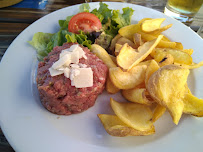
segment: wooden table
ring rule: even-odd
[[[52,12],[65,7],[76,4],[84,3],[86,1],[84,0],[48,0],[48,2],[45,9],[41,10],[42,9],[19,8],[15,8],[11,7],[3,8],[0,9],[0,61],[3,56],[5,52],[14,39],[28,26],[38,19]],[[150,2],[150,4],[141,0],[132,0],[134,1],[128,0],[119,0],[117,1],[121,1],[130,2],[139,5],[141,5],[155,9],[159,11],[163,12],[165,5],[167,0],[154,0]],[[14,151],[7,141],[3,134],[3,133],[0,128],[0,151],[5,152],[14,152]],[[194,27],[195,30],[199,29],[197,28],[199,27]],[[111,1],[115,1],[117,0],[113,0]]]

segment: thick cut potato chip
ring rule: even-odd
[[[153,99],[159,104],[167,108],[171,115],[175,124],[178,124],[182,114],[184,106],[182,99],[185,93],[185,87],[189,73],[189,70],[176,65],[167,65],[163,67],[162,67],[154,73],[152,75],[149,79],[147,84],[146,86],[148,91]]]
[[[148,99],[147,97],[147,93],[146,88],[132,88],[134,89],[122,90],[122,95],[129,101],[133,102],[147,105],[151,105],[153,102],[153,101]]]
[[[141,34],[137,33],[136,32],[133,36],[133,41],[135,44],[136,49],[137,48],[142,45],[143,45],[144,42],[143,41],[141,37]]]
[[[133,48],[136,48],[135,44],[130,40],[124,37],[122,37],[118,39],[117,44],[124,45],[126,43]]]
[[[165,107],[158,104],[157,105],[155,109],[153,114],[152,121],[153,122],[157,121],[161,116],[165,113],[166,109]]]
[[[114,56],[109,54],[109,55],[113,62],[117,65],[116,57]]]
[[[116,44],[115,47],[115,52],[114,53],[116,57],[119,53],[120,51],[120,49],[121,49],[123,45],[119,44]]]
[[[176,42],[176,46],[175,49],[182,50],[183,50],[183,46],[182,43],[178,42]]]
[[[152,32],[157,30],[160,29],[161,24],[162,24],[165,19],[166,18],[158,18],[156,19],[146,20],[142,22],[141,26],[141,30],[144,32]]]
[[[131,89],[144,82],[145,78],[145,74],[147,66],[145,65],[140,65],[133,67],[130,71],[126,72],[122,71],[122,69],[118,67],[112,68],[109,69],[109,75],[112,82],[117,88],[122,89]]]
[[[139,33],[137,32],[141,30],[140,28],[140,25],[138,24],[133,24],[131,25],[130,25],[120,28],[118,32],[121,36],[125,37],[132,41],[133,41],[133,36],[135,33]]]
[[[113,136],[121,137],[130,136],[141,136],[150,135],[155,133],[155,128],[153,127],[149,130],[145,131],[141,131],[134,129],[131,127],[127,125],[118,118],[117,116],[113,115],[102,114],[98,114],[98,116],[102,123],[104,127],[108,134],[112,135]]]
[[[194,54],[193,53],[193,49],[184,49],[181,51],[188,53],[190,55]]]
[[[155,60],[151,60],[151,61],[148,67],[147,68],[145,76],[145,85],[147,85],[148,81],[152,74],[160,68],[156,61]]]
[[[166,54],[166,56],[164,58],[163,57],[159,63],[160,68],[161,67],[167,65],[173,64],[174,62],[174,57],[170,54]],[[158,57],[157,55],[156,57]],[[155,59],[156,61],[156,58]]]
[[[176,46],[176,42],[173,42],[161,40],[157,46],[157,47],[164,48],[175,48]],[[140,33],[142,38],[146,41],[150,41],[155,39],[158,38],[154,35],[146,33],[139,31],[137,32]]]
[[[200,99],[196,97],[190,93],[186,93],[183,99],[184,107],[183,112],[185,113],[195,115],[193,116],[203,117],[203,99]]]
[[[122,36],[119,34],[118,34],[112,39],[109,49],[112,55],[113,53],[113,52],[115,49],[115,44],[117,43],[118,39],[120,39]]]
[[[93,53],[105,63],[108,67],[108,68],[117,67],[115,63],[114,63],[109,55],[105,49],[104,49],[100,46],[96,44],[92,44],[94,45],[91,45],[91,49],[90,49],[92,53]]]
[[[159,35],[157,39],[147,42],[146,42],[141,46],[138,48],[138,52],[139,52],[137,56],[133,59],[134,61],[132,65],[128,68],[128,71],[133,67],[139,63],[140,62],[144,60],[153,50],[159,43],[161,40],[163,36],[164,35]],[[117,61],[118,63],[118,60]]]
[[[120,89],[115,86],[111,81],[108,75],[106,82],[106,91],[111,94],[114,94],[120,91]]]
[[[141,25],[144,21],[153,19],[151,18],[145,18],[141,19],[138,23],[138,25]]]
[[[171,26],[172,28],[172,24],[171,24],[161,27],[158,29],[148,33],[152,34],[160,34],[165,31],[169,29]]]
[[[148,106],[134,103],[130,103],[126,102],[124,103],[120,103],[116,101],[111,98],[110,100],[111,106],[116,115],[120,118],[119,119],[129,126],[137,130],[144,131],[150,130],[153,128],[153,124],[151,120],[153,115],[152,112]]]
[[[202,66],[203,66],[203,61],[202,61],[198,63],[193,63],[190,65],[181,64],[173,63],[181,67],[188,69],[193,69],[198,68]]]
[[[117,63],[122,69],[126,69],[126,70],[136,61],[133,59],[136,59],[136,57],[138,54],[138,52],[130,46],[129,47],[128,43],[125,43],[121,48],[119,53],[116,58],[117,62]]]
[[[193,63],[192,57],[189,54],[184,52],[180,50],[173,49],[167,48],[156,48],[155,51],[154,59],[158,62],[159,62],[168,54],[172,55],[174,59],[174,62],[179,64],[183,64],[190,65]]]

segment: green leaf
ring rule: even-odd
[[[95,15],[99,18],[100,22],[102,22],[104,18],[104,16],[96,9],[94,9],[94,11],[93,9],[91,13]]]
[[[108,20],[108,18],[111,18],[112,14],[112,12],[111,14],[112,10],[108,8],[108,5],[104,3],[100,2],[99,5],[100,3],[100,8],[99,6],[98,12],[104,16],[104,18],[102,22],[104,25]]]
[[[80,5],[79,10],[79,12],[89,12],[90,7],[88,3],[82,3],[84,4]]]
[[[122,13],[121,15],[119,10],[113,10],[112,20],[116,22],[117,23],[119,28],[129,25],[131,22],[131,18],[133,14],[134,10],[128,7],[127,8],[123,8],[123,15]]]

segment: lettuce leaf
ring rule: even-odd
[[[70,32],[67,33],[65,37],[66,37],[67,41],[68,42],[72,42],[73,43],[78,42],[78,43],[83,45],[84,46],[88,47],[90,49],[92,42],[92,41],[88,39],[88,34],[86,34],[82,31],[81,30],[79,34],[75,34]]]
[[[65,37],[65,36],[68,32],[65,30],[60,30],[60,31],[54,34],[49,33],[45,33],[41,32],[35,33],[31,41],[28,41],[29,44],[33,46],[36,50],[37,52],[37,56],[38,60],[42,61],[44,57],[48,55],[48,53],[54,48],[52,47],[59,46],[60,46],[67,41]]]
[[[120,28],[125,26],[130,25],[131,21],[131,18],[133,14],[134,10],[128,7],[121,9],[123,10],[123,14],[121,14],[119,10],[113,10],[112,20],[116,22],[118,25],[116,25]]]
[[[79,12],[89,12],[90,7],[88,3],[82,3],[84,4],[80,5],[79,10]]]

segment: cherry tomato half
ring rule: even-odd
[[[79,30],[83,30],[82,31],[91,33],[91,32],[100,30],[102,27],[102,25],[99,19],[96,15],[86,12],[81,12],[83,13],[79,13],[72,17],[69,23],[68,28],[69,32],[76,33],[80,32],[79,31]]]

